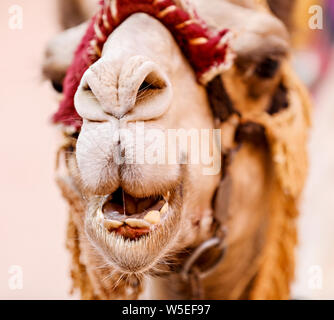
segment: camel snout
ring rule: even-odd
[[[75,97],[75,106],[77,111],[82,118],[92,121],[106,121],[111,117],[119,119],[124,118],[133,121],[139,121],[152,120],[161,117],[168,109],[172,100],[172,91],[170,82],[167,76],[164,72],[157,64],[142,56],[134,56],[127,59],[120,58],[114,59],[106,58],[102,58],[85,72]]]

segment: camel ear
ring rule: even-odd
[[[270,12],[269,8],[259,7],[254,0],[240,0],[236,1],[210,0],[210,6],[208,6],[206,0],[193,0],[198,15],[205,20],[211,27],[218,29],[228,28],[233,32],[234,36],[231,40],[231,45],[237,56],[237,62],[242,63],[246,67],[253,65],[258,65],[269,59],[279,62],[287,55],[289,46],[289,34],[284,24]]]
[[[77,26],[66,30],[61,33],[53,38],[48,44],[44,54],[43,66],[42,67],[42,72],[45,78],[51,81],[55,89],[60,92],[62,91],[62,85],[66,72],[72,61],[74,53],[82,38],[83,37],[88,25],[88,22],[86,22]]]
[[[295,7],[296,7],[297,0],[267,0],[268,4],[268,5],[273,13],[281,20],[282,20],[289,30],[293,29],[293,23],[292,19],[294,12]]]

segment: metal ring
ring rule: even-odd
[[[204,242],[198,247],[195,250],[191,255],[186,261],[180,273],[184,281],[187,281],[192,267],[201,255],[206,251],[214,247],[218,246],[219,249],[221,249],[221,254],[219,258],[209,269],[204,272],[200,272],[199,275],[200,279],[205,277],[212,272],[215,267],[219,264],[224,255],[225,248],[223,245],[223,241],[221,238],[215,237]]]

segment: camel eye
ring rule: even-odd
[[[63,92],[63,88],[62,84],[56,81],[52,81],[51,84],[52,82],[52,86],[56,92],[61,93]]]

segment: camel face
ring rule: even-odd
[[[103,49],[102,57],[85,72],[75,97],[75,108],[84,121],[77,143],[76,150],[78,184],[82,186],[89,207],[85,220],[85,229],[89,239],[109,264],[125,273],[141,273],[151,270],[169,254],[206,239],[212,219],[211,200],[219,181],[220,165],[220,152],[213,136],[214,123],[205,90],[196,81],[194,73],[169,32],[160,22],[144,14],[135,14],[122,23],[110,36]],[[210,151],[211,163],[197,162],[190,156],[197,151],[202,155],[204,149]],[[198,136],[190,146],[177,136],[173,139],[174,132]],[[210,139],[200,140],[204,136]],[[208,165],[214,169],[208,170]]]
[[[262,8],[265,0],[209,0],[190,0],[196,11],[210,29],[217,30],[228,28],[233,33],[229,45],[235,56],[234,64],[218,76],[209,77],[204,87],[197,84],[193,71],[169,32],[159,21],[143,13],[133,14],[115,29],[104,44],[101,57],[100,48],[92,45],[72,64],[72,57],[81,38],[90,32],[86,24],[65,31],[49,43],[43,68],[44,75],[51,80],[55,88],[61,91],[65,72],[69,67],[64,87],[65,99],[70,88],[70,107],[73,108],[73,82],[77,86],[74,70],[83,63],[91,49],[95,49],[99,58],[83,75],[74,99],[76,111],[83,120],[79,136],[66,126],[64,130],[65,142],[57,154],[63,156],[65,168],[58,166],[57,181],[70,206],[67,245],[72,254],[72,274],[74,287],[80,288],[83,299],[138,298],[142,288],[143,273],[159,277],[149,284],[152,297],[175,299],[197,298],[200,293],[206,299],[287,298],[293,267],[293,254],[286,254],[294,247],[296,207],[306,170],[306,133],[309,122],[309,105],[307,95],[288,66],[289,36],[283,23]],[[205,252],[198,261],[191,260],[198,252],[218,238],[220,245]],[[211,262],[210,273],[206,273],[202,261]],[[197,276],[201,270],[201,283],[191,280],[189,275]],[[99,38],[99,28],[96,24],[93,32]],[[192,274],[188,272],[189,262],[193,262]],[[72,108],[67,118],[74,121]],[[193,287],[194,282],[204,289]],[[220,261],[216,264],[217,250]]]

